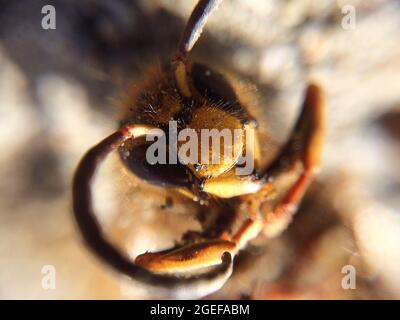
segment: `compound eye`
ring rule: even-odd
[[[235,91],[225,77],[220,73],[202,64],[194,63],[191,68],[191,75],[194,87],[201,95],[209,100],[216,102],[220,102],[222,101],[231,104],[237,102],[237,97]]]
[[[213,104],[218,108],[238,118],[243,122],[247,122],[255,119],[252,119],[246,110],[242,105],[235,90],[230,81],[227,77],[217,71],[202,64],[197,63],[193,63],[190,69],[191,76],[194,88],[203,98]]]
[[[208,164],[201,163],[194,167],[190,167],[196,176],[202,178],[210,178],[218,176],[228,171],[236,165],[240,156],[242,155],[245,145],[245,130],[246,124],[254,120],[242,105],[234,88],[231,81],[222,74],[202,64],[197,63],[193,63],[190,68],[190,74],[194,91],[201,96],[205,103],[194,111],[191,122],[187,126],[194,129],[200,138],[202,134],[202,129],[214,130],[215,134],[211,134],[208,145],[211,146],[217,139],[220,144],[220,148],[210,148],[209,153]],[[199,137],[199,153],[200,155],[204,147]],[[212,159],[220,159],[216,164]]]
[[[186,167],[178,162],[177,164],[168,164],[170,163],[162,164],[158,163],[154,164],[150,164],[146,157],[147,148],[149,147],[151,142],[133,143],[131,141],[127,141],[124,146],[120,148],[120,156],[125,165],[138,177],[150,183],[164,187],[179,187],[188,188],[192,185],[191,176]],[[168,158],[168,152],[167,154],[167,160]]]

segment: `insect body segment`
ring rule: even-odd
[[[120,151],[124,162],[136,175],[150,182],[157,182],[165,186],[171,187],[175,186],[179,191],[191,192],[195,199],[209,194],[216,197],[228,198],[243,194],[246,189],[250,189],[254,192],[256,187],[254,183],[249,187],[243,184],[245,180],[250,184],[254,180],[243,176],[239,177],[236,173],[240,158],[245,154],[254,156],[252,160],[257,164],[259,156],[258,145],[258,135],[252,134],[255,127],[255,121],[247,111],[245,105],[240,101],[239,94],[222,74],[199,63],[188,62],[185,68],[188,79],[187,85],[191,97],[184,96],[177,87],[171,68],[166,67],[157,73],[143,92],[139,92],[129,99],[129,104],[138,106],[132,111],[128,112],[125,117],[160,128],[165,132],[167,141],[175,139],[178,149],[191,142],[174,138],[174,134],[183,133],[183,130],[189,130],[196,140],[197,146],[195,151],[197,160],[183,165],[179,161],[165,163],[161,165],[150,166],[146,158],[148,146],[152,143],[144,141],[128,141]],[[224,183],[223,177],[233,188],[216,188],[216,183]],[[165,159],[171,160],[171,144],[168,144]],[[214,142],[218,142],[218,147],[214,149]],[[160,181],[162,176],[165,181]],[[171,130],[174,125],[176,129]]]
[[[310,84],[306,91],[301,113],[288,141],[276,158],[265,168],[260,167],[260,153],[256,119],[251,116],[231,78],[201,63],[190,60],[188,55],[199,37],[207,19],[220,2],[215,0],[200,0],[195,8],[184,31],[172,64],[162,65],[130,98],[128,104],[133,107],[125,114],[120,129],[91,149],[83,158],[74,177],[73,194],[75,216],[79,227],[88,245],[106,262],[120,272],[148,285],[165,288],[174,296],[195,297],[205,295],[219,289],[232,273],[232,257],[245,248],[248,242],[260,234],[270,237],[277,235],[287,227],[320,163],[324,133],[324,99],[322,91],[317,84]],[[230,209],[235,216],[239,213],[246,219],[234,229],[229,226],[217,227],[223,232],[204,232],[195,239],[186,239],[169,250],[140,254],[133,263],[109,243],[102,234],[93,210],[91,190],[91,184],[96,169],[107,154],[118,149],[122,161],[131,172],[149,183],[176,191],[195,200],[200,200],[204,206],[218,205],[219,201],[233,201]],[[198,144],[194,150],[200,158],[192,162],[172,161],[149,163],[148,152],[154,145],[147,138],[154,129],[161,130],[167,142],[165,158],[171,160],[172,150],[186,147],[186,141],[179,139],[179,133],[185,130],[197,137]],[[265,209],[265,205],[277,192],[274,183],[280,176],[296,167],[301,169],[296,181],[274,206]],[[204,130],[217,132],[222,142],[217,148],[211,148],[213,136],[203,138]],[[250,171],[245,171],[249,159],[254,161]],[[222,205],[219,210],[227,210]]]

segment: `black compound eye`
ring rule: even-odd
[[[219,108],[228,113],[233,114],[242,119],[249,117],[241,104],[233,87],[224,75],[202,64],[194,63],[191,69],[191,75],[193,84],[198,93],[207,100],[214,103]]]
[[[192,185],[190,172],[188,172],[187,167],[179,163],[175,164],[150,164],[146,158],[146,151],[150,144],[141,144],[128,149],[126,148],[120,148],[120,154],[122,159],[126,166],[138,177],[150,183],[165,187],[181,187],[188,188]],[[167,154],[167,160],[168,158],[168,152]]]
[[[201,64],[195,63],[191,69],[191,74],[193,83],[197,91],[204,97],[218,103],[219,102],[223,101],[228,103],[232,103],[238,101],[234,90],[232,87],[223,75],[211,69],[206,66]]]

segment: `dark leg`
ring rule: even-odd
[[[287,227],[296,211],[298,206],[314,175],[318,171],[322,154],[322,146],[324,138],[324,114],[325,108],[323,94],[322,90],[315,84],[310,84],[307,89],[302,111],[291,138],[279,156],[263,175],[266,180],[271,179],[300,163],[302,172],[299,177],[283,198],[272,211],[264,214],[265,223],[264,228],[264,232],[269,236],[273,236],[279,233]]]
[[[116,149],[125,141],[130,138],[135,138],[144,135],[149,131],[149,127],[132,125],[124,127],[112,134],[88,151],[79,164],[74,177],[73,184],[73,204],[74,214],[79,228],[87,245],[105,262],[110,265],[115,269],[133,279],[158,289],[168,289],[168,293],[172,296],[179,298],[199,297],[217,290],[224,284],[231,274],[232,270],[232,259],[229,253],[224,254],[225,251],[221,251],[220,258],[223,262],[210,272],[195,277],[183,278],[172,276],[155,274],[133,263],[109,242],[104,236],[93,209],[91,186],[96,170],[108,154]]]

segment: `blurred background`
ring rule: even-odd
[[[207,298],[300,299],[384,299],[400,298],[400,73],[400,3],[396,0],[230,0],[224,2],[210,20],[193,54],[239,74],[244,81],[255,85],[263,107],[253,112],[267,122],[267,129],[273,143],[266,158],[272,157],[286,139],[297,115],[306,83],[310,79],[318,79],[327,92],[327,135],[322,170],[311,186],[292,224],[281,236],[271,240],[257,239],[237,258],[234,275],[223,288]],[[87,149],[117,128],[124,89],[141,82],[142,70],[155,61],[171,57],[185,22],[196,2],[192,0],[83,0],[20,0],[0,0],[0,164],[0,299],[47,299],[145,299],[159,296],[115,273],[105,266],[83,245],[71,213],[71,179],[79,159]],[[96,183],[96,206],[105,229],[112,240],[133,258],[143,252],[171,246],[187,229],[198,229],[199,225],[195,218],[198,206],[185,199],[139,181],[122,167],[117,156],[113,156],[101,172]],[[56,30],[44,30],[41,25],[43,5],[52,4],[56,10]],[[356,289],[342,289],[343,269],[347,265],[355,266],[356,274]],[[42,283],[48,264],[56,269],[56,288],[43,290]],[[355,25],[350,29],[343,20],[348,13],[343,6],[355,8]]]

